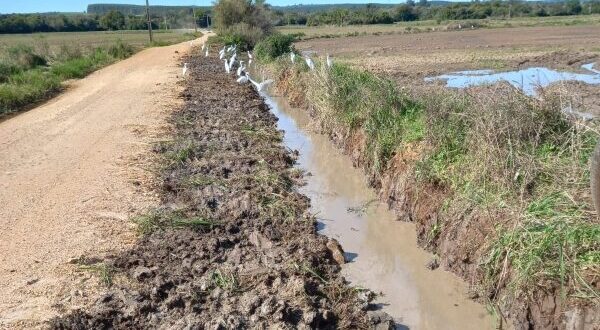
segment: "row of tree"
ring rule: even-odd
[[[594,0],[582,3],[578,0],[567,0],[563,2],[531,2],[511,0],[507,1],[494,0],[482,2],[475,0],[469,3],[448,3],[444,4],[434,3],[430,5],[427,0],[418,0],[418,4],[412,0],[408,0],[406,4],[395,6],[380,6],[373,4],[351,7],[344,6],[323,10],[285,10],[278,8],[274,10],[262,0],[253,8],[261,8],[260,15],[274,25],[342,25],[365,24],[385,24],[401,21],[428,20],[432,19],[440,21],[445,20],[547,16],[574,15],[600,13],[600,0]],[[124,6],[129,14],[125,14],[120,10],[114,9],[106,11],[108,4],[94,9],[102,14],[20,14],[0,15],[0,33],[64,32],[73,31],[122,30],[135,30],[147,28],[145,16],[133,11],[132,6]],[[152,21],[154,28],[168,29],[173,28],[191,28],[195,26],[204,27],[209,24],[212,9],[200,7],[163,7],[160,16],[153,12]],[[238,2],[220,1],[217,6],[240,6]],[[249,15],[242,10],[248,10],[253,3],[249,3],[246,8],[235,8],[244,15]],[[244,29],[244,26],[239,26],[234,29]],[[136,10],[143,7],[134,5]],[[235,20],[241,19],[235,16]]]
[[[102,15],[92,14],[16,14],[0,15],[0,34],[5,33],[62,32],[87,31],[120,30],[142,30],[147,28],[146,15],[126,15],[121,12],[116,10],[112,10]],[[192,11],[172,12],[163,16],[152,15],[152,24],[155,29],[193,28],[195,20],[198,27],[206,26],[207,22],[206,17],[207,12],[197,8],[196,12]]]
[[[399,5],[395,7],[383,6],[372,4],[355,8],[338,8],[317,12],[296,12],[279,10],[275,11],[276,25],[342,25],[365,24],[386,24],[398,21],[432,20],[459,20],[493,18],[529,17],[556,16],[588,14],[600,14],[600,1],[596,0],[582,3],[578,0],[567,0],[563,2],[550,2],[502,1],[498,0],[486,1],[474,1],[467,3],[455,3],[443,5],[429,5],[428,0],[421,0],[416,3],[412,0],[408,0],[406,4]]]

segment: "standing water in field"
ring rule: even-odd
[[[527,96],[535,96],[537,88],[544,88],[554,83],[562,81],[578,81],[590,84],[600,84],[600,71],[593,68],[594,63],[582,65],[583,68],[591,73],[583,73],[563,72],[541,67],[530,68],[516,71],[500,72],[495,72],[492,70],[476,70],[455,72],[434,77],[427,77],[424,81],[446,80],[446,87],[463,88],[482,85],[493,84],[501,81],[505,81],[524,92]]]
[[[283,98],[265,96],[267,103],[278,118],[278,128],[285,131],[284,142],[286,146],[299,151],[298,167],[305,170],[307,184],[299,190],[311,199],[311,211],[316,215],[320,232],[339,241],[345,251],[347,264],[343,266],[343,274],[354,286],[367,288],[381,294],[376,301],[383,310],[394,317],[399,329],[493,329],[493,321],[484,306],[467,298],[467,285],[451,273],[439,269],[429,270],[426,265],[434,256],[417,247],[415,227],[412,223],[396,221],[394,215],[382,204],[378,202],[374,191],[367,187],[364,173],[352,166],[351,160],[337,149],[326,136],[312,132],[309,128],[309,117],[303,110],[291,108]]]

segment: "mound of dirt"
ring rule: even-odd
[[[183,95],[186,105],[172,114],[173,140],[159,144],[155,150],[164,157],[161,209],[137,220],[141,229],[145,233],[132,249],[105,260],[106,268],[112,271],[112,286],[90,306],[53,320],[50,327],[57,329],[118,328],[332,328],[367,328],[390,329],[394,324],[388,315],[370,309],[371,293],[350,288],[340,274],[340,268],[325,236],[317,235],[314,218],[308,213],[309,200],[295,191],[302,174],[293,168],[295,154],[284,148],[281,133],[276,130],[276,117],[272,115],[260,96],[250,85],[239,85],[222,71],[222,63],[216,58],[189,58],[191,74],[186,80]]]

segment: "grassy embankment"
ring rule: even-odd
[[[113,33],[96,32],[92,33],[51,33],[31,35],[13,35],[1,36],[2,44],[0,48],[0,116],[9,113],[20,110],[32,104],[46,99],[60,90],[62,82],[68,79],[81,78],[102,67],[114,62],[128,57],[140,49],[147,46],[160,46],[191,39],[195,35],[178,33],[166,34],[157,33],[157,41],[151,45],[146,42],[147,35],[139,32],[123,33]]]
[[[421,244],[440,255],[445,266],[474,282],[482,298],[500,311],[514,311],[517,305],[533,303],[546,293],[567,304],[594,304],[600,296],[597,285],[600,279],[600,226],[589,195],[589,158],[598,137],[597,127],[568,120],[562,113],[559,98],[548,96],[540,100],[529,98],[511,89],[500,89],[474,97],[463,93],[442,90],[424,95],[407,95],[392,82],[342,64],[336,64],[330,69],[318,64],[316,71],[309,71],[303,60],[291,65],[287,56],[270,64],[278,79],[278,87],[294,104],[308,108],[321,128],[353,156],[355,163],[365,168],[371,182],[394,207],[408,214],[406,218],[416,222]]]
[[[291,34],[301,36],[301,39],[306,40],[318,38],[331,38],[347,36],[396,34],[426,32],[450,30],[457,30],[460,26],[464,29],[470,29],[472,26],[476,28],[499,28],[522,27],[553,26],[594,25],[600,24],[600,15],[583,15],[580,16],[527,17],[506,19],[491,19],[451,20],[438,21],[434,20],[429,20],[406,22],[399,22],[392,24],[357,25],[335,26],[282,26],[277,28],[277,31],[286,34]]]

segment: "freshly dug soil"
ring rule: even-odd
[[[173,139],[156,146],[156,150],[164,159],[161,194],[163,207],[138,220],[139,228],[145,232],[133,248],[104,261],[105,268],[111,271],[112,285],[88,308],[76,311],[52,321],[51,327],[55,329],[122,328],[290,328],[390,328],[394,325],[390,317],[378,311],[369,311],[371,293],[351,288],[340,275],[340,267],[333,257],[342,253],[325,237],[317,234],[314,219],[308,212],[309,200],[295,191],[296,185],[301,183],[301,173],[293,167],[295,154],[282,145],[282,133],[276,130],[276,119],[251,85],[238,85],[232,76],[225,75],[221,61],[215,58],[187,58],[192,73],[186,78],[183,96],[186,105],[172,114]]]

